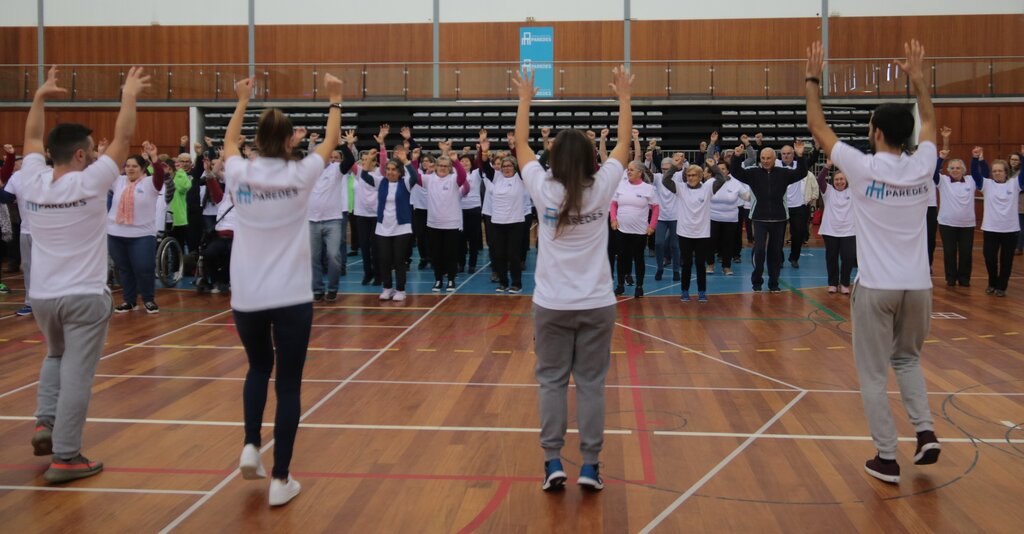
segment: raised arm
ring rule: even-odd
[[[907,57],[906,61],[896,60],[898,65],[903,69],[910,79],[912,91],[917,100],[920,120],[919,137],[919,142],[930,141],[934,143],[936,139],[936,122],[934,109],[929,92],[929,88],[924,75],[924,62],[925,52],[924,48],[916,39],[912,39],[910,43],[905,43],[904,47]]]
[[[609,129],[602,129],[601,134],[599,140],[598,151],[599,163],[602,164],[608,159],[607,140],[609,133]]]
[[[324,162],[328,162],[332,151],[337,147],[340,142],[341,136],[341,107],[343,88],[343,83],[340,79],[328,73],[324,76],[324,84],[328,94],[330,103],[327,122],[324,132],[324,138],[323,142],[315,148],[315,153],[319,155]]]
[[[978,189],[982,190],[985,179],[990,177],[990,170],[988,164],[984,159],[983,150],[981,147],[977,146],[972,149],[971,171],[971,175]]]
[[[751,178],[744,166],[744,162],[743,158],[746,151],[751,148],[740,145],[734,149],[734,156],[731,161],[730,168],[730,172],[732,176],[741,182],[750,185]]]
[[[677,190],[678,191],[676,182],[673,180],[673,176],[680,171],[674,167],[673,167],[664,173],[662,179],[662,183],[666,189],[670,190],[673,194],[677,194]]]
[[[143,142],[144,155],[147,155],[152,164],[152,180],[154,187],[157,191],[161,191],[164,185],[164,181],[166,174],[164,164],[158,160],[158,148],[147,140]]]
[[[0,171],[0,187],[2,187],[10,177],[13,174],[16,160],[15,151],[13,146],[7,143],[4,147],[4,162],[2,168]]]
[[[831,160],[828,160],[826,164],[819,172],[816,177],[819,189],[823,194],[826,189],[827,185],[827,179],[830,173],[832,166]]]
[[[354,134],[354,130],[349,130],[343,138],[344,145],[340,151],[342,157],[342,161],[339,166],[339,170],[342,175],[348,174],[356,164],[356,160],[355,155],[352,149],[355,145],[356,139]]]
[[[387,150],[385,142],[390,129],[389,124],[382,124],[379,129],[379,134],[373,137],[377,142],[379,146],[379,165],[381,169],[385,169],[387,162]]]
[[[46,81],[36,91],[29,111],[27,116],[24,134],[23,151],[25,155],[36,153],[45,156],[44,136],[45,126],[44,106],[47,99],[67,95],[67,90],[58,86],[58,71],[55,65],[49,69]]]
[[[824,56],[823,48],[820,41],[812,44],[807,50],[808,57],[806,67],[805,87],[807,124],[816,144],[824,151],[827,157],[831,157],[832,150],[838,140],[833,130],[827,125],[822,108],[820,95]]]
[[[520,169],[525,168],[527,164],[536,161],[536,156],[534,152],[529,146],[528,141],[530,125],[529,120],[529,112],[532,100],[538,90],[534,87],[535,72],[531,70],[525,73],[517,72],[513,80],[518,90],[519,99],[516,118],[514,138],[515,142],[514,151]]]
[[[238,100],[235,110],[228,124],[224,139],[224,157],[225,161],[235,156],[241,157],[240,144],[241,138],[241,129],[245,113],[253,88],[253,83],[251,79],[247,78],[237,82],[235,85],[235,90]]]
[[[617,142],[609,157],[615,159],[625,168],[628,163],[629,145],[624,133],[632,131],[631,88],[634,76],[622,65],[613,70],[613,82],[609,84],[619,99],[619,112]]]
[[[642,163],[643,161],[643,153],[641,149],[639,134],[639,130],[635,129],[631,129],[631,134],[634,156],[633,160]]]

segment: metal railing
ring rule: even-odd
[[[668,100],[679,99],[750,98],[767,99],[796,98],[803,97],[804,60],[701,60],[631,61],[630,67],[636,76],[633,98]],[[262,64],[255,65],[255,101],[321,101],[323,74],[329,72],[345,81],[345,99],[352,101],[410,101],[435,99],[433,62],[402,63]],[[932,96],[939,97],[1024,96],[1024,56],[1001,57],[929,58]],[[233,83],[248,76],[249,64],[197,64],[145,65],[153,85],[140,99],[149,102],[217,102],[234,100]],[[892,59],[839,58],[828,61],[827,87],[829,96],[873,98],[909,95],[908,81]],[[511,100],[516,98],[512,77],[519,64],[514,62],[439,63],[438,100]],[[69,89],[68,102],[116,102],[128,66],[114,65],[61,65],[63,84]],[[611,69],[620,62],[602,61],[554,62],[555,99],[604,99],[612,97],[607,87]],[[0,65],[0,102],[30,102],[36,83],[37,65]]]

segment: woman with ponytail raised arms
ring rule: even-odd
[[[326,73],[325,84],[330,100],[324,142],[302,161],[293,159],[293,126],[280,109],[270,108],[261,114],[256,137],[260,157],[250,160],[242,158],[237,142],[252,89],[252,79],[245,79],[236,84],[238,103],[227,129],[224,146],[226,188],[234,200],[236,218],[230,267],[232,286],[231,304],[235,324],[250,364],[243,390],[245,440],[240,459],[240,469],[244,479],[261,479],[267,477],[260,458],[261,429],[270,375],[276,363],[275,391],[278,399],[274,427],[274,462],[269,497],[271,507],[286,504],[300,492],[300,486],[288,472],[301,411],[300,402],[301,383],[313,318],[311,257],[307,208],[312,190],[340,139],[342,81]]]
[[[593,142],[579,129],[565,129],[558,134],[550,150],[550,171],[544,171],[528,144],[530,105],[535,92],[533,74],[518,75],[515,80],[520,95],[515,130],[516,154],[524,182],[541,219],[538,228],[539,247],[533,301],[537,361],[535,373],[540,389],[541,444],[545,458],[542,488],[547,491],[563,488],[566,478],[560,458],[567,426],[567,396],[570,373],[576,385],[578,422],[583,463],[577,483],[588,490],[603,489],[598,462],[602,450],[605,413],[604,388],[610,361],[610,345],[616,317],[610,270],[607,265],[608,209],[621,180],[629,155],[629,136],[632,126],[630,95],[633,77],[623,67],[613,70],[614,82],[610,85],[619,98],[618,141],[608,160],[597,170]]]

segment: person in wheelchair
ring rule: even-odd
[[[207,192],[212,201],[216,203],[218,207],[214,231],[205,233],[199,248],[200,262],[196,274],[196,285],[198,293],[225,293],[229,291],[230,256],[235,222],[233,209],[234,205],[230,195],[225,195],[223,186],[216,177],[219,173],[215,173],[207,176],[206,182]],[[216,160],[215,167],[219,166],[220,160]]]

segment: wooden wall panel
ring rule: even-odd
[[[0,31],[0,64],[35,64],[37,60],[37,29],[33,27],[2,27]]]
[[[188,116],[188,108],[171,108],[149,109],[140,108],[137,113],[137,126],[133,142],[133,152],[141,151],[141,145],[144,140],[149,140],[157,145],[161,153],[174,154],[177,150],[180,137],[189,133]],[[83,124],[93,129],[93,136],[96,141],[113,136],[118,109],[48,109],[46,115],[46,127],[47,131],[60,122],[70,122]],[[27,117],[27,109],[0,110],[0,144],[13,144],[20,153],[23,141],[25,121]]]
[[[187,64],[248,63],[248,47],[247,28],[243,26],[132,26],[128,27],[46,27],[45,32],[45,55],[47,63],[68,64]]]
[[[929,56],[961,57],[968,56],[995,56],[1024,55],[1024,47],[1019,40],[1012,38],[1024,24],[1024,14],[1010,15],[934,16],[899,17],[834,17],[830,19],[830,55],[837,57],[857,58],[862,57],[891,57],[903,54],[903,43],[913,37],[921,41]]]
[[[766,20],[666,20],[634,21],[631,26],[631,51],[633,60],[698,59],[769,59],[806,57],[805,50],[809,43],[820,37],[820,19],[770,19]]]
[[[552,26],[554,33],[554,56],[556,61],[598,61],[621,62],[624,57],[623,24],[616,21],[575,21],[571,22],[537,22],[528,24],[516,22],[468,23],[442,23],[440,29],[440,53],[441,61],[469,62],[474,61],[485,62],[506,61],[517,62],[519,58],[519,28],[525,26]]]
[[[1024,140],[1024,106],[1008,104],[975,104],[955,105],[941,104],[936,107],[936,118],[939,126],[948,126],[953,130],[950,139],[950,158],[959,158],[969,162],[971,155],[971,149],[975,146],[982,146],[985,150],[985,157],[989,162],[998,158],[1007,158],[1010,153],[1020,150]]]
[[[391,25],[268,25],[256,27],[256,63],[335,63],[386,62],[432,62],[432,24],[395,24]]]

